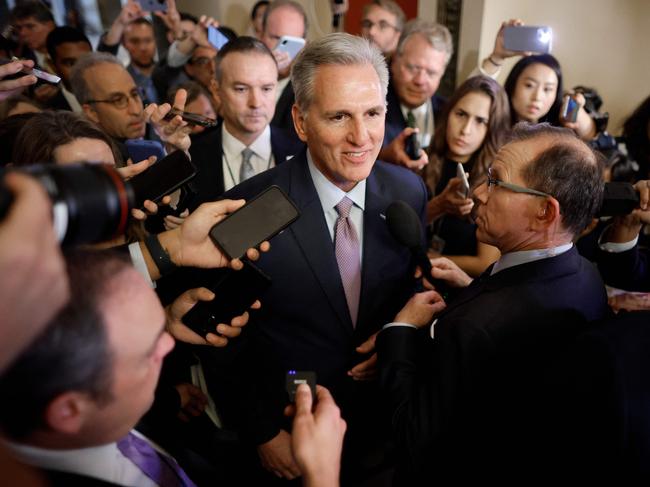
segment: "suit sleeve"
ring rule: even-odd
[[[631,291],[650,291],[650,284],[649,253],[647,249],[640,249],[637,244],[635,247],[627,251],[618,253],[599,251],[598,267],[606,284],[619,288]]]

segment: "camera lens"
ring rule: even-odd
[[[62,245],[73,245],[102,242],[123,234],[126,228],[130,210],[133,206],[134,197],[132,189],[112,166],[101,164],[85,164],[61,166],[47,164],[31,166],[23,169],[42,183],[52,200],[54,229]]]

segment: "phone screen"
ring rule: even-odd
[[[219,51],[223,46],[229,42],[229,39],[216,28],[213,26],[208,26],[208,41]]]
[[[129,181],[134,190],[136,202],[136,207],[140,208],[146,199],[156,202],[166,195],[171,193],[190,180],[197,174],[197,170],[187,156],[183,151],[176,151],[157,162],[143,172],[133,177]]]
[[[250,201],[244,206],[214,226],[210,231],[210,235],[215,244],[224,251],[230,259],[243,257],[247,249],[256,247],[264,241],[274,236],[296,220],[299,216],[299,211],[293,203],[278,186],[272,186]]]
[[[252,305],[271,284],[271,279],[259,269],[249,262],[244,261],[244,266],[240,271],[228,270],[221,271],[226,274],[214,285],[209,288],[216,295],[212,301],[200,301],[183,316],[182,321],[188,326],[204,337],[208,333],[216,333],[216,326],[221,323],[229,324],[233,318],[242,314]]]
[[[552,49],[552,28],[545,26],[507,26],[504,30],[504,47],[509,50],[523,52],[550,53]]]
[[[568,96],[565,100],[562,109],[562,118],[569,122],[575,122],[577,119],[578,111],[579,107],[578,104],[572,96]]]
[[[295,57],[305,45],[305,39],[289,36],[282,36],[279,41],[276,47],[276,50],[288,53],[291,60]]]

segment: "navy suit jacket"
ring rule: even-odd
[[[227,401],[236,400],[231,413],[239,418],[243,431],[257,445],[274,437],[284,425],[283,409],[288,399],[284,388],[286,370],[315,370],[319,383],[329,388],[346,416],[354,408],[361,408],[370,398],[370,389],[377,390],[376,384],[353,381],[345,372],[368,357],[356,353],[355,348],[386,323],[391,321],[412,293],[414,264],[408,249],[398,244],[388,231],[384,216],[387,205],[396,200],[406,201],[424,219],[426,204],[426,189],[421,179],[403,168],[377,161],[367,179],[363,229],[362,285],[357,326],[353,329],[334,251],[334,247],[319,198],[309,172],[305,151],[298,156],[233,188],[224,197],[249,199],[272,185],[280,185],[301,211],[299,219],[271,241],[271,250],[256,263],[273,281],[269,290],[260,297],[262,308],[245,328],[240,339],[230,342],[227,352],[235,357],[231,384],[217,385],[215,390]],[[219,363],[209,376],[219,379],[230,378]],[[208,351],[200,360],[208,370],[210,357],[217,355]],[[240,391],[224,392],[232,384],[240,386]],[[378,409],[377,404],[367,405],[371,412]],[[353,428],[356,419],[349,423]],[[222,411],[228,415],[227,407]]]
[[[192,160],[199,170],[198,175],[187,185],[194,194],[188,206],[192,211],[202,203],[209,201],[214,201],[221,198],[225,190],[224,185],[222,157],[222,121],[216,127],[197,136],[192,142],[190,149]],[[271,147],[276,166],[282,163],[288,158],[300,152],[305,145],[300,142],[296,143],[284,130],[271,126]]]
[[[401,110],[400,101],[396,92],[391,83],[389,83],[387,95],[387,111],[385,121],[385,125],[384,146],[389,144],[396,137],[407,127],[407,122]],[[432,106],[434,114],[434,125],[433,129],[435,129],[435,122],[441,114],[444,104],[446,100],[442,97],[438,95],[434,95],[431,99]]]
[[[403,327],[392,327],[381,332],[377,341],[381,384],[389,401],[405,484],[430,483],[431,479],[447,473],[460,478],[503,478],[527,472],[549,472],[559,465],[553,461],[564,452],[562,437],[552,434],[561,431],[569,414],[558,391],[565,391],[569,383],[564,365],[577,336],[590,322],[602,318],[607,310],[605,289],[595,268],[573,249],[561,255],[505,269],[490,277],[489,270],[456,297],[434,323],[434,340],[429,337],[429,328],[419,330]]]
[[[271,122],[272,126],[278,127],[286,131],[288,135],[296,141],[299,142],[300,140],[295,130],[292,115],[292,108],[295,102],[295,94],[291,82],[289,82],[284,89],[279,98],[276,104],[274,116]]]
[[[640,249],[637,243],[632,249],[624,252],[616,253],[605,252],[599,249],[597,256],[599,269],[605,282],[609,285],[625,290],[646,292],[650,291],[650,266],[649,262],[650,252],[646,249]]]

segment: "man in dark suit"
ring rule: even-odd
[[[423,150],[419,159],[411,160],[404,150],[405,139],[417,128],[420,145],[424,149],[430,145],[435,127],[435,120],[442,110],[444,99],[435,94],[452,53],[453,49],[451,36],[447,28],[434,22],[415,19],[406,24],[400,38],[396,51],[391,60],[391,80],[387,100],[388,106],[384,144],[379,158],[411,168],[421,168],[429,161]]]
[[[291,76],[297,99],[292,112],[299,137],[307,144],[308,150],[286,162],[239,185],[225,195],[229,198],[251,198],[274,183],[284,189],[302,213],[298,220],[272,241],[272,251],[259,260],[259,267],[272,278],[272,286],[260,298],[264,306],[252,320],[253,328],[242,342],[231,371],[209,364],[211,358],[201,356],[214,388],[227,403],[222,410],[225,422],[234,416],[246,438],[256,444],[263,466],[274,475],[291,479],[301,475],[290,450],[291,432],[281,413],[287,401],[284,385],[287,370],[315,370],[318,382],[331,389],[349,426],[343,473],[377,467],[382,459],[383,433],[376,384],[372,381],[374,366],[374,336],[383,320],[391,318],[412,292],[414,267],[408,250],[398,244],[390,234],[384,220],[386,207],[395,200],[405,200],[423,218],[426,204],[426,192],[421,179],[406,170],[376,160],[383,139],[385,98],[388,74],[382,54],[365,39],[344,34],[332,34],[309,44],[297,57]]]
[[[400,473],[403,485],[431,484],[432,478],[453,474],[455,479],[522,479],[521,475],[556,475],[571,466],[568,437],[571,433],[571,410],[564,394],[569,388],[567,361],[575,337],[593,321],[603,317],[607,309],[605,289],[594,267],[579,255],[571,242],[585,228],[599,207],[602,192],[601,167],[593,152],[568,130],[541,125],[516,127],[513,141],[500,150],[488,174],[488,181],[475,189],[477,238],[500,249],[502,257],[480,277],[474,281],[447,259],[434,260],[433,276],[463,289],[429,327],[433,314],[445,306],[435,290],[416,295],[377,338],[381,382],[393,414],[393,427],[402,453]]]
[[[193,162],[197,165],[200,174],[189,186],[196,193],[189,206],[192,210],[203,202],[216,200],[226,191],[244,180],[283,162],[289,157],[300,151],[301,144],[294,142],[282,129],[268,126],[274,113],[278,71],[274,57],[266,46],[260,41],[250,37],[241,37],[226,44],[217,54],[217,92],[222,120],[216,128],[198,136],[189,147]]]
[[[292,0],[274,0],[265,11],[263,21],[263,30],[260,38],[273,53],[278,64],[279,74],[279,86],[276,94],[277,98],[275,113],[271,125],[285,129],[293,137],[297,139],[291,113],[295,98],[294,91],[289,77],[292,64],[292,60],[287,53],[277,49],[281,36],[290,36],[306,39],[308,25],[306,13],[300,4]]]

